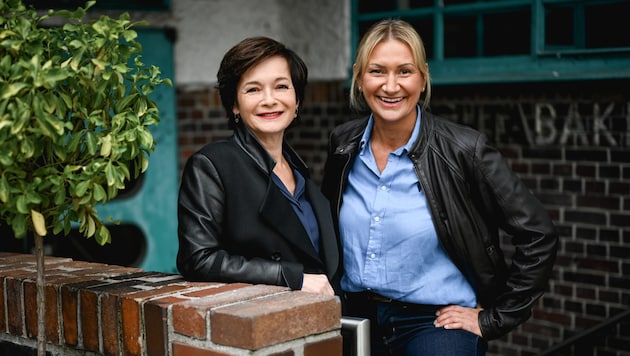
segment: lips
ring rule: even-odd
[[[393,104],[397,103],[403,100],[403,98],[402,97],[392,98],[383,97],[379,97],[380,100],[386,103]]]
[[[275,112],[273,112],[261,113],[257,114],[257,116],[262,118],[265,119],[273,119],[278,117],[282,115],[283,112],[279,111]]]

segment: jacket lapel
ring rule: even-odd
[[[303,251],[314,258],[319,259],[310,239],[307,233],[299,219],[293,210],[290,204],[282,194],[279,188],[278,189],[270,178],[265,198],[261,206],[260,211],[261,216],[276,230],[297,248]]]
[[[319,225],[320,241],[320,254],[330,278],[335,274],[339,266],[340,257],[339,254],[340,249],[333,225],[329,202],[323,196],[316,185],[312,182],[308,180],[306,187],[306,192],[317,219]]]

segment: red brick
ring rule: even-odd
[[[325,355],[327,356],[342,355],[343,348],[342,345],[342,336],[337,336],[332,338],[306,344],[304,347],[304,356],[318,356]]]
[[[38,315],[37,306],[37,294],[36,285],[34,281],[27,281],[29,280],[23,282],[24,315],[25,328],[26,332],[26,336],[30,338],[37,338],[38,325],[37,324]]]
[[[79,291],[81,328],[80,332],[83,338],[83,344],[86,350],[95,352],[99,351],[98,315],[98,295],[92,291],[83,289]]]
[[[340,306],[338,298],[309,293],[294,292],[253,300],[246,302],[214,309],[211,312],[211,320],[210,324],[212,341],[218,344],[253,350],[290,340],[339,328],[340,320]]]
[[[211,282],[207,283],[203,283],[202,286],[206,287],[206,288],[193,291],[183,294],[188,297],[202,297],[212,295],[226,291],[233,290],[249,286],[249,284],[239,283],[226,284],[222,283],[216,283]]]
[[[45,322],[46,340],[57,345],[60,339],[58,313],[58,298],[57,289],[49,285],[44,286],[45,300]],[[35,282],[26,280],[23,284],[24,294],[24,307],[26,335],[31,338],[37,338],[38,332],[38,322],[37,297],[37,287]]]
[[[144,312],[146,352],[148,356],[159,356],[167,354],[168,346],[168,309],[171,304],[182,301],[180,298],[172,297],[161,298],[144,304],[143,308]]]
[[[195,346],[184,344],[178,342],[174,342],[172,348],[172,355],[175,356],[228,356],[231,354],[200,348]]]
[[[14,278],[5,278],[5,283],[7,303],[7,320],[9,333],[16,336],[24,336],[23,329],[24,325],[22,319],[23,312],[22,301],[22,281]]]
[[[219,287],[206,289],[192,293],[185,293],[184,296],[196,296],[200,297],[186,302],[174,305],[172,309],[173,327],[176,332],[200,339],[205,339],[207,334],[206,325],[206,317],[209,310],[214,307],[230,303],[234,303],[287,290],[287,288],[281,287],[262,285],[254,286],[247,284],[234,283],[236,284],[224,285]]]
[[[2,278],[4,277],[0,278],[0,332],[2,332],[6,333],[7,331],[6,316],[6,312],[5,314],[6,307],[4,295],[5,295],[4,278]],[[0,253],[0,256],[3,256],[3,253]]]
[[[186,282],[169,286],[165,286],[151,290],[137,292],[123,296],[120,303],[120,309],[122,325],[122,342],[125,355],[136,355],[140,354],[141,345],[139,343],[142,334],[141,329],[141,313],[140,309],[142,303],[148,299],[186,289],[190,287]]]
[[[100,307],[101,329],[103,344],[103,352],[107,355],[119,355],[119,330],[118,322],[119,300],[117,296],[105,294],[101,296]]]
[[[45,295],[46,315],[45,320],[46,340],[57,345],[60,341],[60,331],[59,329],[60,323],[58,311],[59,298],[58,289],[47,285],[45,288]]]
[[[79,291],[72,288],[63,287],[60,289],[61,299],[62,321],[62,325],[64,332],[64,343],[71,346],[76,346],[78,343],[78,297]]]

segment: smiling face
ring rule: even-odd
[[[375,119],[391,122],[398,121],[413,120],[417,117],[416,106],[425,87],[426,82],[424,77],[420,71],[409,46],[400,40],[389,39],[381,42],[375,46],[367,61],[365,69],[357,82],[366,102],[372,111]]]
[[[295,91],[292,83],[290,70],[287,60],[281,56],[272,56],[249,69],[242,76],[237,87],[236,103],[233,109],[234,114],[240,114],[244,123],[254,134],[258,138],[264,141],[273,138],[282,138],[284,131],[295,118],[298,104]]]

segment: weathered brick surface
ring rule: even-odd
[[[214,343],[253,350],[314,333],[320,333],[338,328],[340,320],[340,306],[337,300],[310,293],[297,292],[258,299],[232,306],[228,306],[212,310],[210,322],[211,332],[211,338]],[[276,329],[275,325],[284,325]]]
[[[174,342],[172,349],[172,355],[175,356],[229,356],[230,354],[228,353],[210,350],[201,348],[196,346],[184,344],[178,342]]]
[[[200,339],[206,339],[207,332],[206,327],[207,319],[209,310],[222,305],[235,303],[248,300],[254,298],[281,292],[289,290],[283,287],[260,285],[235,284],[215,288],[209,288],[191,293],[186,293],[183,295],[193,298],[183,303],[174,304],[172,308],[174,330],[179,333]]]
[[[5,300],[5,294],[4,279],[0,277],[0,332],[7,332],[6,315],[5,311],[6,307]]]
[[[334,345],[339,336],[340,310],[337,298],[290,291],[285,287],[263,285],[187,282],[181,276],[152,272],[145,272],[135,268],[80,262],[67,259],[46,258],[46,267],[46,333],[48,348],[55,346],[54,354],[64,354],[70,350],[107,355],[212,355],[247,354],[256,349],[221,344],[209,340],[208,336],[214,334],[205,327],[212,322],[208,319],[213,310],[223,309],[240,318],[250,315],[255,326],[245,337],[262,345],[256,355],[300,355],[306,347],[333,350],[326,344]],[[35,283],[36,269],[32,255],[0,254],[0,294],[7,298],[0,299],[1,313],[6,316],[6,331],[25,343],[17,346],[32,345],[37,336],[36,287]],[[222,329],[217,332],[230,341],[244,335],[241,329],[235,328],[230,329],[223,323]],[[281,338],[274,336],[274,348],[264,349],[270,342],[259,342],[271,335],[278,335],[283,333],[290,336]],[[299,325],[295,323],[297,314],[305,319]],[[316,335],[317,343],[306,340]],[[247,310],[239,314],[240,307]],[[269,328],[279,329],[270,333]],[[13,268],[4,268],[13,263]],[[255,305],[256,313],[251,309]]]
[[[24,329],[23,321],[24,309],[22,305],[22,280],[5,277],[5,283],[7,303],[7,309],[6,307],[8,330],[10,334],[18,336],[24,336],[23,327]]]
[[[172,280],[177,284],[169,285],[161,285],[153,289],[131,293],[126,295],[121,298],[121,310],[122,336],[124,350],[126,355],[134,355],[139,354],[141,349],[142,329],[142,317],[141,309],[144,302],[150,299],[179,292],[191,288],[190,284],[178,282],[180,280]],[[151,324],[148,328],[153,327]]]
[[[342,340],[341,336],[339,336],[334,338],[321,341],[313,342],[309,343],[304,346],[304,356],[309,356],[332,355],[338,355],[342,353]]]

